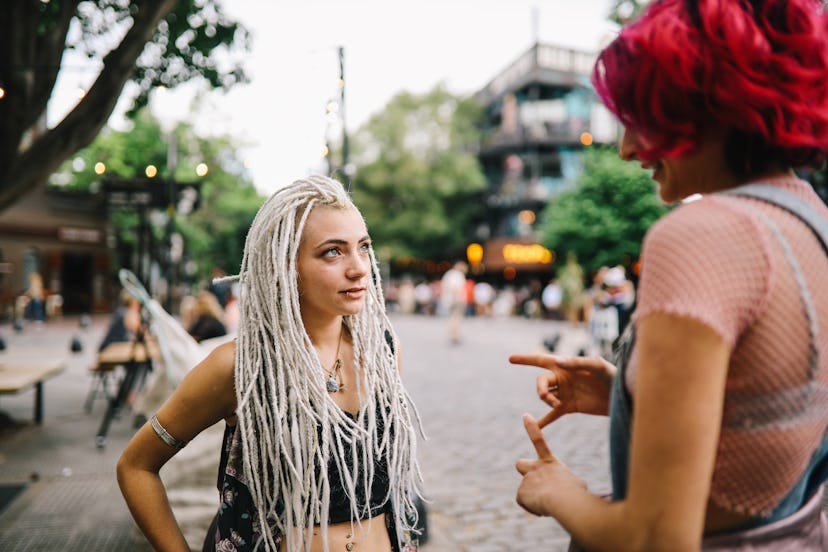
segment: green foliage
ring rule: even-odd
[[[238,147],[231,137],[223,136],[205,138],[198,136],[189,124],[179,124],[173,131],[178,159],[172,177],[177,183],[200,182],[200,207],[191,213],[176,213],[175,228],[185,239],[185,261],[194,267],[193,279],[207,278],[214,266],[224,267],[229,273],[236,271],[240,265],[247,231],[264,199],[254,188],[237,153]],[[88,147],[78,152],[72,160],[65,162],[53,178],[65,189],[96,192],[104,178],[121,179],[144,179],[147,164],[154,164],[158,170],[158,186],[164,186],[163,180],[172,170],[167,166],[168,143],[157,120],[145,110],[136,115],[132,130],[120,132],[109,130],[103,133]],[[121,264],[129,265],[129,252],[138,250],[141,218],[134,209],[119,209],[110,213],[110,222],[117,238]],[[162,264],[166,247],[166,226],[153,224],[153,217],[146,217],[145,222],[158,250],[152,252]],[[208,165],[208,174],[200,178],[196,174],[196,166],[201,163]],[[106,164],[106,172],[102,176],[95,173],[95,165],[98,161]]]
[[[139,88],[130,114],[134,115],[147,105],[150,92],[157,86],[174,87],[198,77],[202,78],[213,88],[229,89],[235,84],[249,81],[242,66],[242,57],[250,48],[250,32],[243,26],[225,15],[220,0],[180,0],[159,24],[138,60],[131,80]],[[80,33],[77,40],[67,46],[83,53],[91,59],[101,59],[111,46],[108,38],[127,23],[136,8],[132,3],[119,0],[97,0],[79,5],[77,20]]]
[[[391,259],[404,256],[425,259],[446,259],[462,253],[472,232],[471,224],[482,207],[480,195],[485,187],[485,178],[474,154],[475,146],[479,139],[475,124],[482,111],[473,100],[456,97],[439,85],[425,95],[416,95],[403,92],[394,97],[382,111],[370,119],[355,136],[354,147],[358,170],[352,184],[354,200],[363,213],[375,243],[390,252]]]
[[[621,25],[625,25],[634,20],[643,12],[650,0],[614,0],[613,4],[610,10],[609,17],[610,20]]]
[[[549,202],[542,213],[541,232],[544,245],[558,252],[559,258],[573,252],[588,273],[603,265],[630,264],[638,259],[643,238],[649,227],[668,210],[657,194],[649,174],[634,163],[622,161],[615,150],[594,148],[586,151],[584,173],[574,188],[562,193]]]

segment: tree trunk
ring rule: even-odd
[[[31,105],[21,110],[22,104],[11,102],[0,109],[0,128],[9,123],[8,132],[0,129],[0,213],[26,193],[45,185],[50,174],[68,157],[91,142],[108,120],[126,83],[132,75],[138,58],[160,22],[176,4],[176,0],[147,0],[141,3],[133,16],[133,24],[117,47],[108,53],[103,61],[104,67],[93,85],[82,100],[58,125],[38,136],[25,151],[19,149],[22,136],[43,113],[54,83],[65,44],[66,30],[77,2],[61,3],[59,20],[44,34],[35,30],[44,23],[39,13],[34,14],[34,26],[24,30],[32,44],[18,44],[10,51],[6,40],[15,40],[0,32],[0,51],[19,52],[26,48],[37,50],[26,57],[25,63],[54,63],[54,76],[44,75],[36,84],[48,92],[39,97],[33,81],[31,94],[22,94],[28,97],[14,100],[18,102],[31,101]],[[10,0],[14,3],[0,18],[0,29],[15,28],[19,21],[7,21],[10,13],[23,12],[28,8],[17,6],[35,4],[29,0]],[[22,66],[14,75],[26,75],[33,72]],[[72,11],[67,18],[65,12],[65,5],[71,5]],[[14,109],[20,109],[21,113],[14,113]]]

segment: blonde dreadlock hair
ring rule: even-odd
[[[385,311],[379,270],[373,251],[369,252],[371,269],[364,308],[357,314],[343,317],[343,322],[352,337],[361,409],[356,422],[337,406],[326,391],[324,371],[301,318],[297,280],[297,255],[307,217],[314,207],[321,206],[357,210],[340,182],[314,174],[276,191],[258,211],[246,240],[240,275],[242,291],[240,302],[241,323],[239,327],[236,350],[235,387],[247,485],[257,509],[262,537],[258,544],[269,550],[277,550],[276,533],[283,535],[289,552],[309,549],[313,525],[322,525],[323,544],[326,551],[330,492],[327,467],[334,460],[351,503],[351,518],[358,521],[361,512],[368,512],[370,504],[358,505],[355,490],[358,483],[371,490],[376,457],[388,465],[390,510],[400,548],[417,515],[412,500],[419,493],[421,478],[416,457],[416,441],[421,429],[419,416],[398,375],[395,337]],[[349,458],[343,458],[343,447],[351,446]]]

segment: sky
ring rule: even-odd
[[[240,146],[257,189],[266,195],[301,176],[326,169],[322,155],[327,133],[340,133],[325,117],[326,104],[338,95],[338,48],[344,48],[345,94],[344,115],[347,131],[354,132],[399,92],[425,93],[441,82],[454,94],[474,94],[537,41],[595,52],[618,28],[606,19],[612,0],[224,0],[224,11],[241,22],[252,32],[252,47],[244,62],[251,82],[226,92],[202,93],[198,110],[191,111],[192,100],[205,86],[197,84],[153,95],[151,106],[156,115],[168,124],[190,120],[202,135],[231,134]],[[51,126],[77,101],[78,89],[90,84],[95,71],[63,71],[58,80],[57,88],[46,118]],[[122,101],[109,124],[117,128],[121,123]],[[85,63],[67,56],[65,64]]]

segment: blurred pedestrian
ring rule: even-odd
[[[461,343],[461,320],[465,313],[467,296],[466,287],[466,276],[469,267],[464,261],[457,261],[450,269],[445,272],[440,281],[440,301],[443,311],[448,317],[448,332],[450,343],[454,345]]]
[[[822,353],[828,349],[828,256],[813,232],[828,224],[828,210],[809,184],[795,176],[792,167],[823,164],[828,146],[828,15],[818,0],[663,0],[652,3],[600,53],[592,76],[597,92],[625,127],[619,149],[621,157],[652,170],[661,198],[670,204],[701,193],[701,199],[678,206],[649,229],[643,244],[636,310],[619,346],[618,368],[599,358],[565,358],[548,355],[515,355],[512,362],[546,368],[536,385],[539,397],[554,409],[537,422],[527,414],[523,421],[539,457],[517,461],[522,478],[517,501],[532,514],[553,516],[572,536],[574,549],[617,550],[619,546],[640,550],[826,550],[828,523],[822,510],[823,482],[828,472],[828,357]],[[552,454],[540,428],[569,412],[610,414],[612,502],[592,496],[586,485]]]
[[[141,305],[138,299],[131,294],[125,289],[121,289],[119,296],[119,305],[113,313],[105,334],[99,345],[98,350],[101,351],[112,343],[121,342],[129,342],[135,340],[144,329],[145,322],[142,316],[141,309]]]
[[[474,291],[474,301],[477,313],[480,316],[490,316],[492,313],[492,306],[496,295],[496,291],[492,285],[485,281],[480,281],[475,284]]]
[[[434,314],[434,297],[433,288],[425,281],[421,281],[414,287],[414,292],[417,308],[417,312],[421,314],[425,314],[429,315]]]
[[[43,278],[39,272],[32,272],[29,276],[29,285],[25,293],[27,300],[24,315],[25,319],[37,322],[45,322],[45,316],[46,294],[43,282]]]
[[[400,311],[405,314],[413,314],[417,308],[417,304],[415,294],[415,288],[412,280],[408,277],[404,277],[399,285],[398,294],[398,300]]]
[[[206,290],[202,290],[196,296],[196,301],[191,314],[192,318],[192,323],[188,328],[188,332],[196,341],[200,342],[209,339],[226,335],[227,331],[224,322],[224,312],[218,300],[214,294]]]
[[[561,309],[565,318],[571,325],[576,325],[581,321],[584,298],[584,274],[583,269],[577,261],[577,256],[573,253],[569,251],[565,265],[558,271],[558,279],[562,294],[561,301]]]
[[[224,268],[218,266],[213,268],[211,277],[207,289],[210,292],[215,296],[219,304],[222,309],[226,308],[227,303],[231,294],[231,283],[222,280],[227,274]]]
[[[358,550],[370,551],[411,550],[408,540],[418,479],[416,456],[418,415],[399,377],[399,346],[384,308],[377,265],[364,220],[339,181],[314,175],[278,189],[260,209],[247,236],[241,270],[240,326],[237,340],[219,346],[182,381],[172,396],[129,443],[118,464],[119,485],[138,524],[156,550],[189,550],[172,513],[158,471],[189,440],[223,418],[227,423],[219,473],[221,506],[204,542],[204,550],[264,550],[292,552]]]
[[[560,310],[562,302],[562,291],[557,279],[554,278],[549,280],[547,284],[544,288],[541,295],[541,300],[543,307],[545,318],[554,319],[556,320],[560,318]]]

